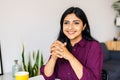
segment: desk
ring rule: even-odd
[[[0,75],[0,80],[15,80],[15,78],[13,78],[11,73],[7,73],[3,75]],[[38,75],[40,76],[36,76],[34,77],[28,79],[30,80],[45,80],[42,75]]]
[[[45,80],[42,75],[41,75],[34,77],[28,79],[31,80]]]

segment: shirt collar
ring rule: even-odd
[[[76,45],[78,45],[82,47],[84,47],[86,43],[86,41],[83,37]]]

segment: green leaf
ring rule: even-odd
[[[31,62],[30,53],[29,56],[28,67],[29,77],[32,77],[33,75]]]
[[[36,66],[39,66],[39,49],[37,52],[36,61],[35,62]]]
[[[38,74],[39,69],[37,65],[35,64],[33,68],[34,74],[34,76],[37,76]]]
[[[33,60],[35,60],[35,52],[33,50]]]
[[[39,51],[38,49],[36,59],[35,63],[33,67],[34,73],[34,75],[38,75],[39,71]]]
[[[43,54],[41,52],[41,61],[40,65],[43,66],[44,65]]]
[[[23,66],[25,71],[27,71],[27,68],[25,63],[24,52],[24,46],[23,44],[22,56],[22,60]]]
[[[120,0],[116,1],[112,4],[112,6],[114,9],[115,10],[119,12],[120,14]]]

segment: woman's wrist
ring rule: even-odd
[[[70,54],[67,58],[68,61],[71,61],[74,57],[71,53]]]
[[[53,55],[51,57],[52,60],[56,61],[58,57],[57,57]]]

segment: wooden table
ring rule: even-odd
[[[120,51],[120,39],[119,41],[115,41],[109,40],[110,41],[106,41],[105,43],[109,51],[110,50],[116,50]]]

